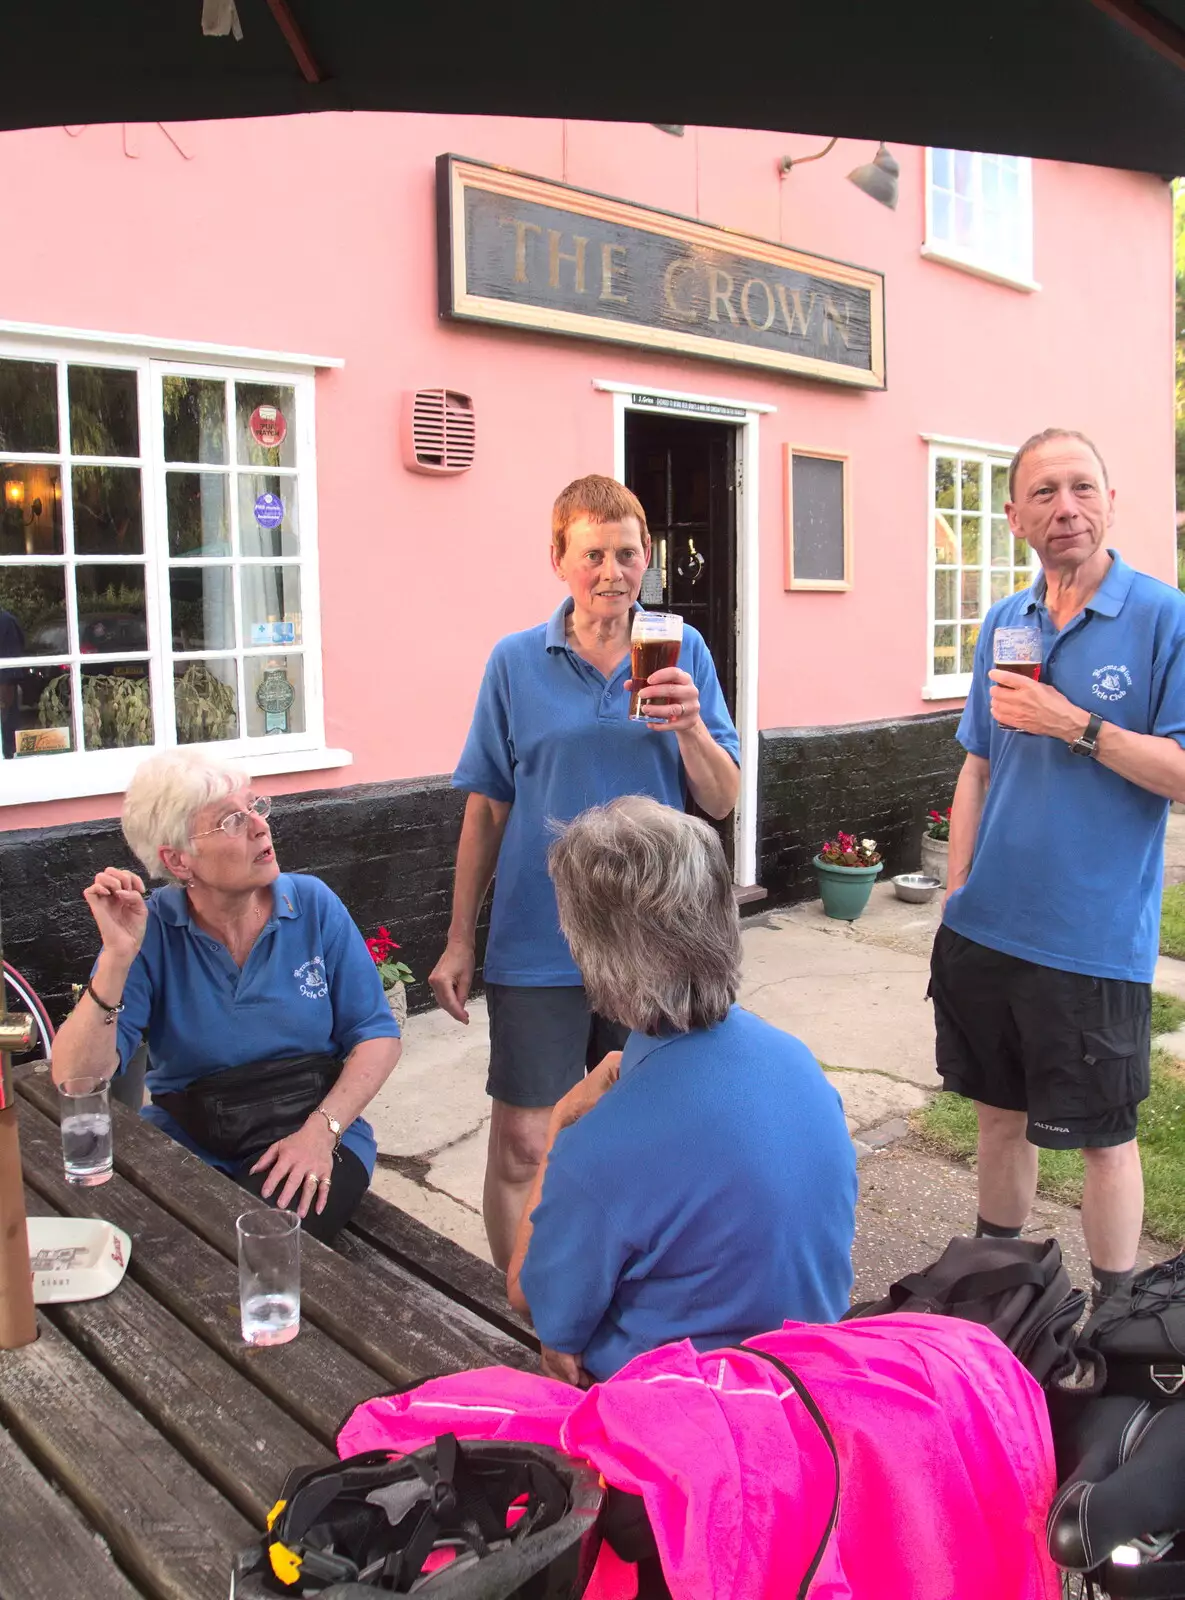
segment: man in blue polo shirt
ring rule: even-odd
[[[1049,429],[1023,445],[1011,464],[1007,512],[1014,537],[1028,541],[1043,569],[1033,586],[992,606],[978,640],[972,687],[957,735],[968,753],[956,788],[951,821],[948,898],[932,958],[938,1069],[946,1086],[975,1100],[979,1119],[979,1235],[1018,1236],[1037,1187],[1037,1147],[1082,1149],[1085,1163],[1082,1217],[1097,1301],[1120,1288],[1134,1269],[1143,1211],[1143,1182],[1136,1140],[1137,1108],[1149,1091],[1151,981],[1157,956],[1163,843],[1169,800],[1185,799],[1185,596],[1127,565],[1107,545],[1115,501],[1100,454],[1082,434]],[[1041,639],[1039,680],[994,667],[993,635],[1001,628],[1036,630]]]
[[[708,815],[723,819],[733,809],[739,788],[739,744],[707,646],[694,628],[684,627],[679,664],[652,674],[647,683],[663,696],[647,723],[628,719],[631,625],[651,547],[643,508],[633,493],[612,479],[592,475],[567,486],[553,506],[552,567],[570,594],[548,623],[501,639],[488,661],[469,735],[452,783],[469,792],[459,844],[448,944],[429,980],[439,1005],[466,1024],[478,913],[497,869],[484,971],[490,1023],[491,1057],[487,1091],[493,1098],[483,1208],[493,1259],[502,1268],[508,1263],[524,1203],[544,1149],[552,1107],[593,1066],[624,1042],[624,1031],[591,1012],[560,927],[545,858],[555,825],[616,796],[639,792],[681,809],[689,793]]]

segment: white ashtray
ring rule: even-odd
[[[123,1279],[130,1256],[131,1240],[125,1232],[104,1220],[66,1217],[28,1217],[27,1226],[34,1303],[76,1302],[102,1297],[112,1292]]]

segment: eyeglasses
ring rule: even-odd
[[[270,813],[272,802],[270,796],[260,796],[248,804],[246,808],[234,811],[224,816],[215,828],[191,835],[192,840],[220,831],[231,837],[239,837],[247,830],[251,814],[265,820]]]

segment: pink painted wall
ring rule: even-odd
[[[1046,162],[1034,164],[1035,272],[1043,290],[1029,295],[923,259],[924,152],[900,147],[901,200],[894,214],[843,180],[872,150],[852,141],[781,181],[776,160],[824,141],[734,130],[692,129],[680,140],[648,127],[428,116],[330,115],[170,127],[189,160],[154,126],[117,126],[0,135],[0,158],[28,203],[26,219],[0,262],[0,319],[340,356],[346,367],[317,377],[318,478],[327,741],[355,753],[352,768],[268,780],[276,791],[449,772],[461,745],[483,663],[496,637],[543,618],[561,597],[547,561],[551,499],[575,475],[613,469],[612,401],[590,387],[594,376],[776,405],[761,424],[760,727],[842,722],[921,713],[926,660],[927,433],[1006,443],[1052,423],[1081,428],[1099,440],[1119,492],[1119,541],[1129,560],[1168,579],[1174,577],[1171,203],[1168,185],[1152,177]],[[441,322],[436,315],[434,157],[447,150],[679,212],[884,271],[887,282],[888,392],[863,392],[612,346]],[[852,453],[856,586],[847,594],[785,593],[782,586],[781,444],[786,442]],[[480,434],[476,468],[454,479],[409,475],[399,461],[398,422],[402,390],[447,385],[475,396]],[[114,814],[117,796],[0,810],[0,829]]]

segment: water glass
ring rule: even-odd
[[[108,1080],[97,1076],[82,1076],[64,1081],[59,1085],[60,1107],[60,1128],[66,1182],[81,1186],[96,1186],[111,1179],[113,1167],[113,1150],[111,1116],[108,1094]]]
[[[247,1345],[281,1345],[297,1337],[300,1324],[300,1219],[295,1210],[259,1209],[240,1214],[236,1224],[238,1252],[242,1338]]]

